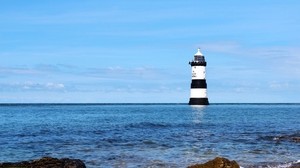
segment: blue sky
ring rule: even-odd
[[[261,0],[245,1],[235,0],[221,1],[213,0],[209,1],[189,0],[145,0],[113,1],[91,0],[87,1],[73,0],[1,0],[0,5],[0,103],[187,103],[189,98],[191,75],[189,63],[199,46],[208,63],[207,69],[208,96],[211,103],[257,103],[300,102],[300,1],[294,0]]]

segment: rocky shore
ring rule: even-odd
[[[37,160],[29,161],[25,161],[14,163],[0,163],[0,168],[86,168],[84,162],[78,159],[70,159],[66,158],[60,159],[48,157],[44,157],[42,158]],[[239,165],[234,161],[229,161],[228,159],[224,158],[217,157],[215,159],[203,164],[198,164],[187,167],[190,168],[239,168]]]
[[[60,159],[48,157],[44,157],[42,158],[37,160],[29,161],[25,161],[13,163],[8,162],[4,163],[0,163],[0,168],[86,168],[86,166],[83,161],[82,161],[78,159],[74,159],[64,158]],[[225,158],[220,157],[216,157],[216,158],[205,163],[201,164],[197,164],[186,167],[188,168],[240,168],[239,164],[235,161],[231,161]],[[299,163],[295,163],[288,166],[286,167],[289,168],[300,168],[300,161]],[[257,166],[260,167],[270,167],[268,166]],[[258,168],[254,166],[250,168]]]
[[[190,168],[240,168],[240,167],[237,162],[233,160],[234,161],[231,161],[225,158],[217,157],[216,158],[203,164],[198,164],[190,166],[187,167]]]
[[[81,160],[77,159],[72,159],[66,158],[60,159],[48,157],[44,157],[42,158],[37,160],[29,161],[25,161],[14,163],[0,163],[0,168],[86,168],[85,164]]]

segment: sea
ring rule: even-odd
[[[237,162],[241,167],[248,168],[283,168],[300,162],[300,104],[213,104],[206,106],[192,106],[185,104],[0,104],[0,162],[15,162],[39,159],[46,156],[58,158],[65,158],[82,159],[88,168],[115,168],[133,168],[137,167],[146,168],[183,168],[198,163],[203,163],[216,157],[224,157]]]

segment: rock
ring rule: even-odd
[[[300,143],[300,132],[296,132],[296,133],[284,135],[277,135],[273,136],[275,135],[270,136],[268,135],[269,136],[265,136],[259,137],[258,141],[259,140],[276,141],[274,142],[279,143],[285,141],[297,143]]]
[[[0,168],[41,168],[86,168],[85,164],[82,161],[78,159],[70,159],[66,158],[60,159],[48,157],[47,157],[40,158],[42,159],[31,161],[26,161],[14,163],[0,163]]]
[[[292,164],[289,168],[300,168],[300,162]]]
[[[190,168],[240,168],[240,167],[237,162],[233,160],[234,161],[231,161],[225,158],[217,157],[216,158],[207,162],[203,164],[198,164],[190,166],[187,167]]]
[[[299,143],[300,141],[300,137],[292,137],[292,140],[295,142]]]

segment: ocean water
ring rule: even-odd
[[[1,104],[0,109],[0,162],[12,162],[35,159],[47,156],[62,158],[66,157],[80,159],[84,161],[88,168],[105,167],[185,167],[192,164],[205,162],[218,156],[225,157],[231,160],[235,160],[243,167],[285,167],[294,162],[300,162],[300,142],[295,138],[300,137],[300,104],[215,104],[200,107],[183,104]]]

